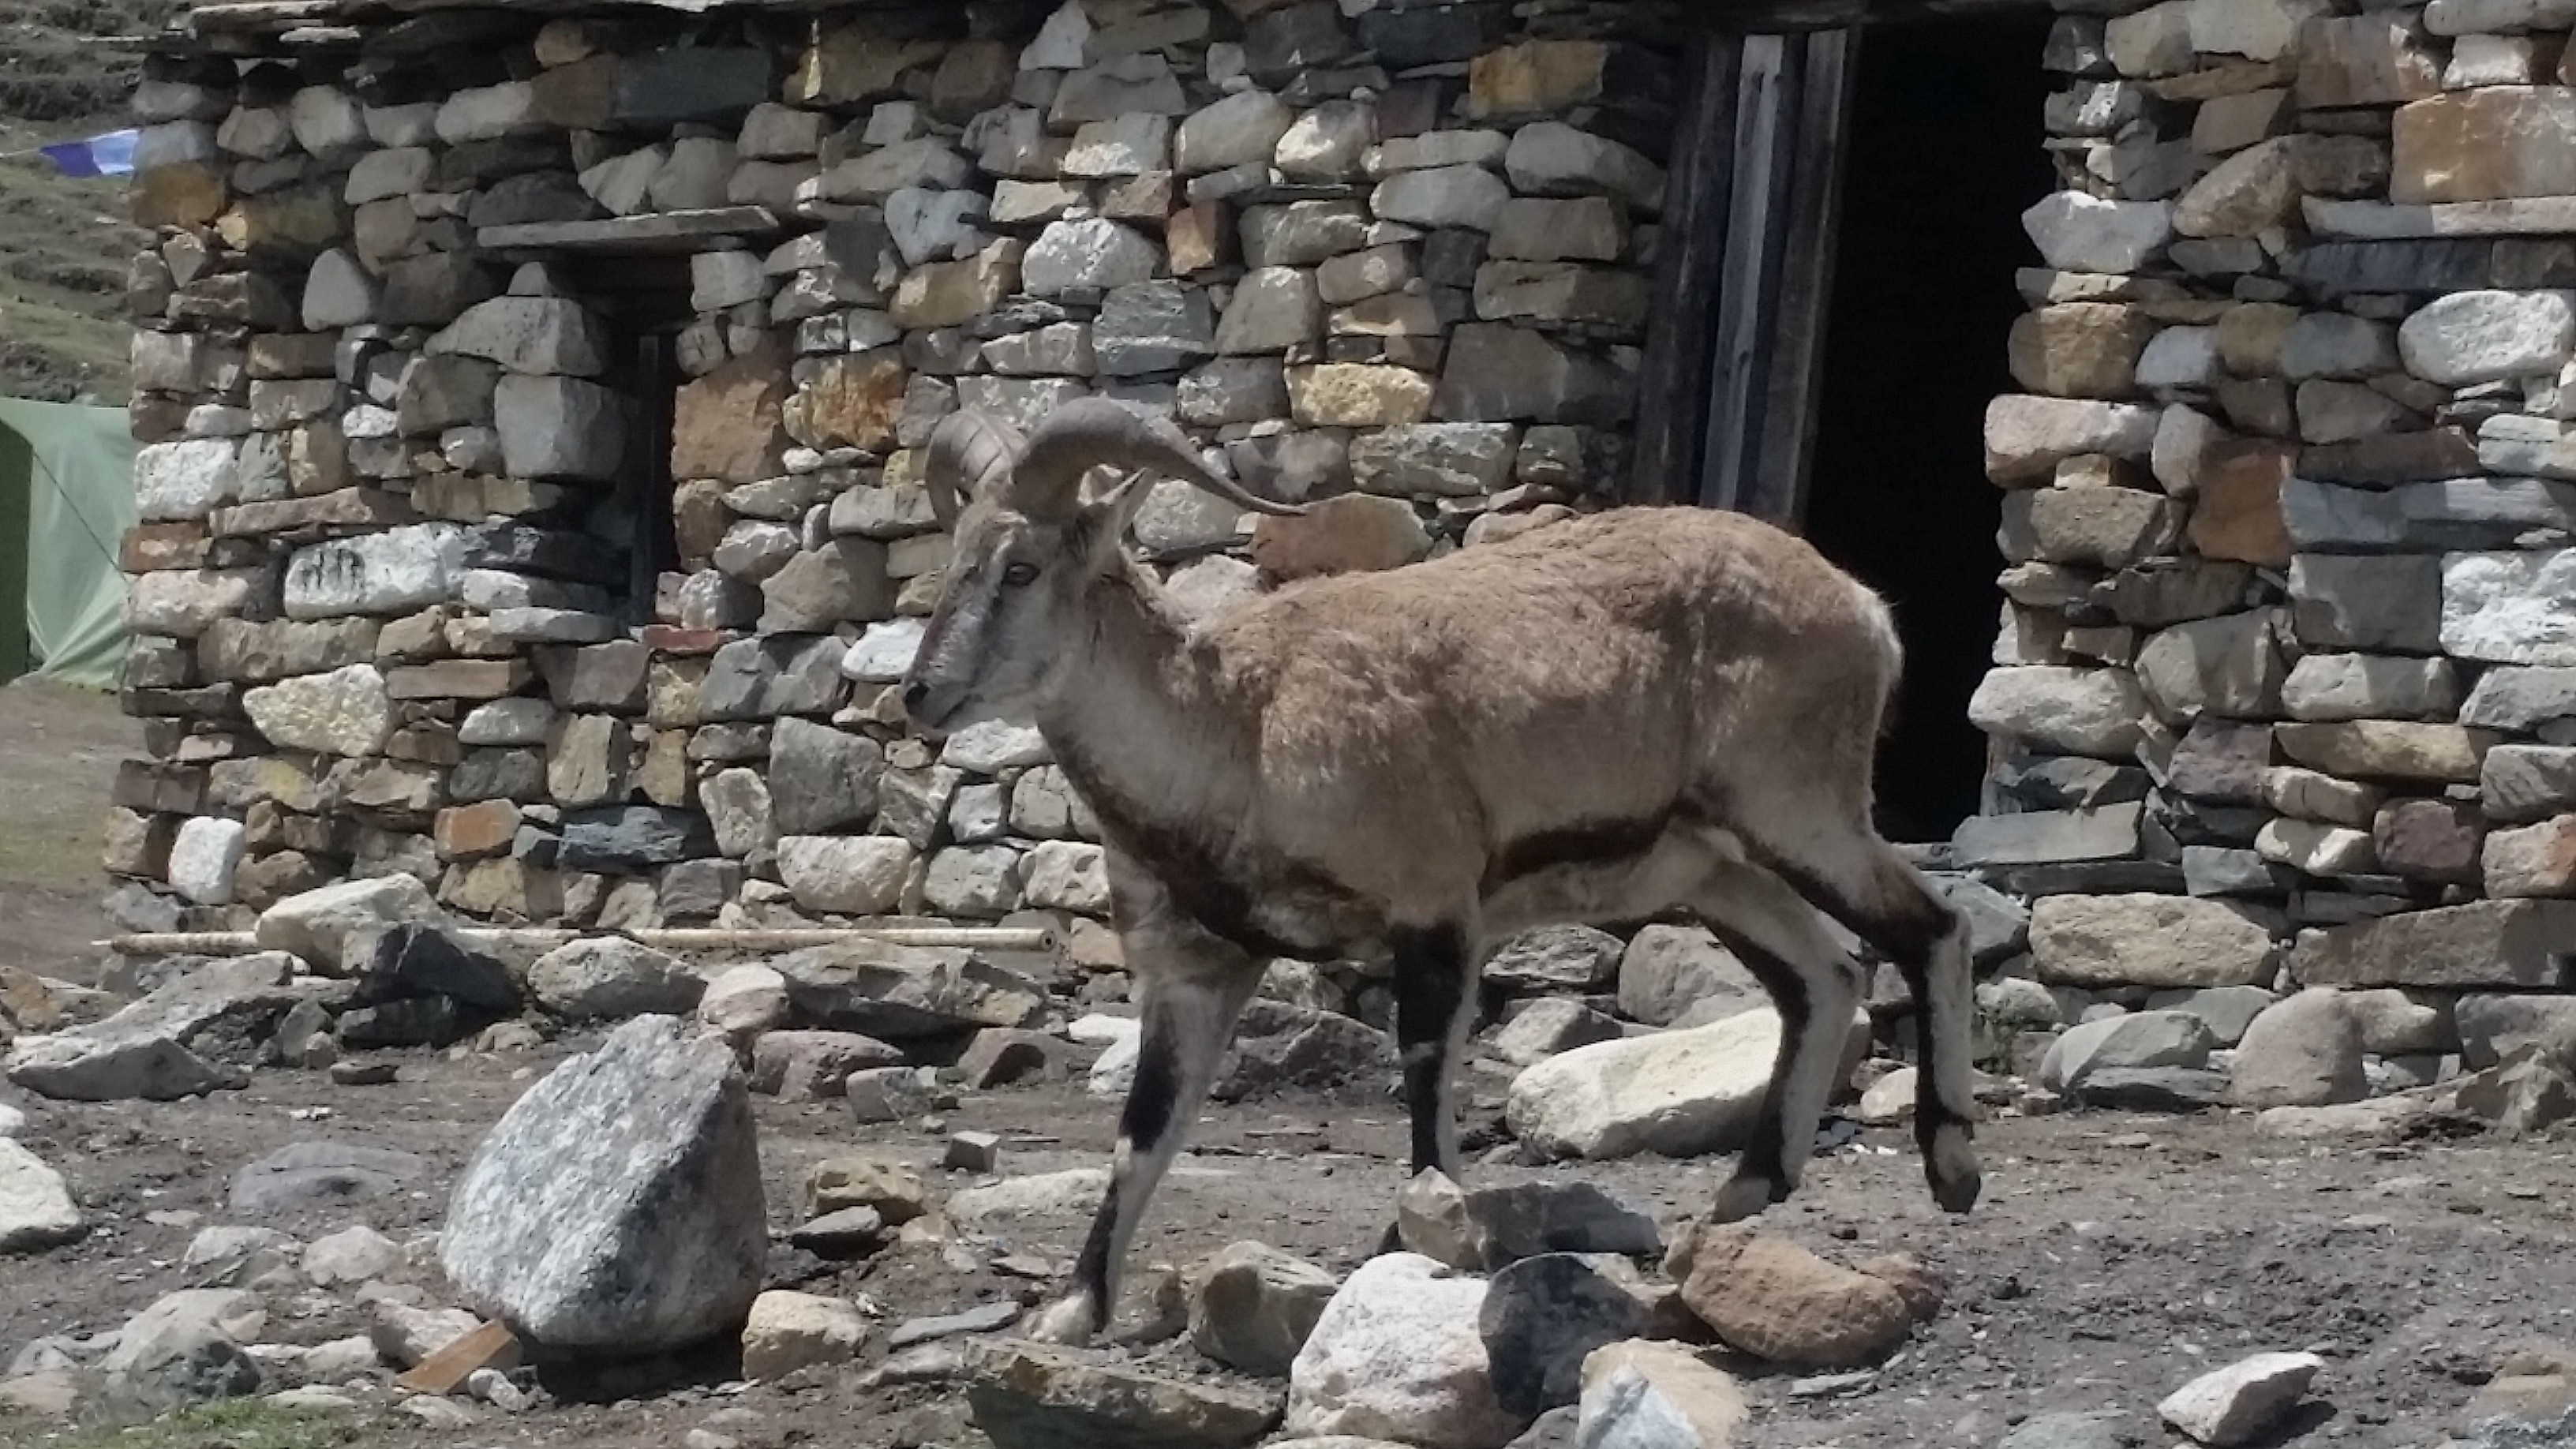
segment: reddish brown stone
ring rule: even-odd
[[[2291,560],[2291,545],[2281,506],[2281,489],[2293,470],[2293,449],[2270,442],[2239,442],[2213,448],[2205,461],[2200,491],[2188,525],[2188,535],[2197,552],[2208,558],[2284,568]]]
[[[824,450],[846,445],[877,453],[889,452],[896,444],[896,425],[903,411],[909,374],[900,349],[887,347],[852,356],[825,359],[784,410],[787,432],[806,447]]]
[[[771,346],[736,359],[677,390],[671,467],[674,478],[715,480],[734,485],[753,483],[784,474],[783,455],[789,441],[783,420],[783,405],[790,390],[785,355]]]
[[[2440,799],[2418,798],[2393,801],[2379,809],[2372,826],[2374,849],[2384,870],[2412,879],[2451,884],[2478,884],[2482,879],[2481,854],[2486,826],[2476,805]]]
[[[2491,833],[2484,842],[2481,856],[2486,893],[2492,898],[2576,896],[2576,815],[2563,815],[2534,825]]]
[[[433,833],[440,858],[451,860],[476,859],[500,855],[508,851],[514,841],[522,815],[518,807],[510,802],[497,800],[445,809],[436,816]]]
[[[140,525],[128,531],[120,547],[120,567],[126,573],[139,573],[204,567],[211,546],[206,525],[194,521]]]
[[[707,629],[689,629],[671,625],[656,624],[644,627],[640,639],[654,654],[672,656],[693,656],[710,655],[736,636],[726,631]]]
[[[516,693],[531,679],[529,664],[520,659],[457,659],[393,669],[387,672],[387,692],[393,699],[497,699]]]

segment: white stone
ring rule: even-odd
[[[2466,291],[2441,296],[2407,318],[2398,331],[2400,347],[2408,371],[2425,380],[2451,386],[2540,375],[2554,376],[2576,349],[2576,292]]]
[[[2177,1010],[2126,1013],[2089,1021],[2069,1029],[2051,1043],[2038,1068],[2038,1083],[2049,1091],[2077,1092],[2095,1071],[2202,1067],[2208,1060],[2217,1042],[2207,1023],[2199,1016]]]
[[[316,1286],[324,1288],[359,1283],[386,1275],[402,1263],[402,1245],[366,1226],[357,1225],[315,1240],[305,1248],[300,1265],[302,1275]]]
[[[979,254],[989,239],[977,225],[986,219],[989,202],[981,193],[970,190],[937,190],[906,187],[890,195],[884,209],[889,232],[907,265],[917,266],[940,261],[969,259]]]
[[[402,527],[378,534],[327,541],[300,549],[291,556],[285,578],[285,610],[290,618],[311,619],[350,615],[407,613],[447,601],[451,596],[463,546],[463,531],[454,524],[434,523]]]
[[[351,94],[331,86],[308,86],[297,91],[288,104],[288,118],[297,143],[309,154],[327,161],[347,157],[366,147],[368,142],[363,111]]]
[[[214,817],[193,817],[180,824],[169,855],[169,880],[173,889],[195,904],[209,906],[230,905],[234,897],[237,871],[246,849],[246,829],[242,822]]]
[[[456,92],[443,102],[435,117],[436,136],[453,146],[476,141],[493,140],[542,128],[534,88],[531,82],[517,81]]]
[[[697,1009],[698,1021],[743,1045],[764,1033],[785,1026],[792,1016],[787,983],[782,973],[762,964],[743,964],[722,971],[708,982]]]
[[[1065,176],[1083,178],[1133,177],[1168,169],[1173,132],[1169,118],[1145,113],[1128,113],[1113,119],[1085,124],[1078,129],[1058,170]]]
[[[678,1016],[694,1012],[704,992],[704,980],[675,957],[625,938],[602,937],[576,940],[544,954],[527,969],[529,993],[546,1009],[567,1019],[619,1019],[650,1015]]]
[[[1265,267],[1248,272],[1238,284],[1217,328],[1215,342],[1217,351],[1225,356],[1276,353],[1315,341],[1322,331],[1323,314],[1313,271],[1299,268]]]
[[[990,776],[1005,770],[1049,763],[1053,758],[1042,733],[1035,727],[1001,720],[985,720],[951,734],[943,749],[940,762],[970,774]]]
[[[1052,840],[1039,843],[1026,858],[1025,904],[1034,909],[1070,911],[1090,916],[1105,916],[1109,913],[1110,895],[1102,846],[1077,842]]]
[[[89,1220],[72,1198],[63,1177],[13,1138],[0,1134],[0,1255],[28,1253],[78,1240],[89,1231]]]
[[[652,146],[601,161],[579,173],[579,183],[583,190],[613,215],[625,216],[638,214],[649,210],[651,185],[670,161],[669,147]]]
[[[1132,1086],[1135,1069],[1141,1053],[1141,1023],[1133,1019],[1095,1015],[1078,1020],[1074,1025],[1077,1030],[1090,1024],[1092,1039],[1102,1042],[1105,1048],[1089,1070],[1086,1090],[1093,1096],[1116,1098],[1125,1096]],[[1075,1035],[1075,1041],[1085,1041],[1085,1036]]]
[[[1666,174],[1637,150],[1558,121],[1540,121],[1514,131],[1502,161],[1514,192],[1530,196],[1572,196],[1601,195],[1619,198],[1640,211],[1655,212],[1662,208]]]
[[[557,722],[560,713],[548,700],[525,696],[493,701],[474,707],[458,727],[458,742],[469,747],[512,747],[542,745]]]
[[[811,911],[862,916],[891,913],[900,903],[904,881],[916,854],[907,841],[892,836],[787,836],[777,843],[779,877],[801,907]]]
[[[356,664],[326,673],[290,678],[245,692],[242,702],[255,727],[271,744],[281,748],[352,757],[381,754],[397,722],[383,673],[371,664]]]
[[[857,641],[853,643],[842,664],[842,676],[858,682],[884,684],[898,682],[916,658],[928,621],[914,617],[868,624]]]
[[[857,1305],[847,1300],[785,1290],[763,1291],[752,1304],[742,1337],[742,1377],[757,1382],[774,1380],[803,1368],[844,1363],[856,1358],[868,1331],[868,1320]]]
[[[426,351],[432,354],[458,354],[491,360],[516,373],[591,376],[606,367],[608,342],[605,326],[589,310],[573,300],[551,297],[503,296],[477,304],[427,342]]]
[[[2106,758],[2124,758],[2138,745],[2148,713],[2146,700],[2134,674],[2120,669],[2091,670],[2057,666],[2029,666],[1991,670],[1980,682],[1969,703],[1969,720],[1988,733],[2028,741],[2057,751]]]
[[[2065,272],[2135,273],[2161,252],[2173,236],[2173,205],[2169,202],[2120,202],[2103,200],[2072,191],[2056,191],[2022,213],[2023,226],[2049,266]]]
[[[1512,188],[1491,171],[1482,167],[1461,165],[1398,173],[1379,183],[1371,196],[1371,209],[1379,219],[1428,228],[1458,227],[1489,231],[1504,205],[1512,199]]]
[[[1616,1158],[1648,1151],[1679,1158],[1735,1150],[1750,1130],[1768,1084],[1782,1029],[1777,1012],[1761,1007],[1709,1025],[1576,1048],[1525,1069],[1512,1081],[1507,1100],[1506,1121],[1524,1149],[1546,1157]]]
[[[1278,143],[1297,119],[1297,114],[1271,93],[1255,89],[1233,93],[1183,120],[1175,138],[1174,165],[1183,175],[1196,175],[1248,164],[1268,164]]]
[[[384,928],[398,924],[437,923],[443,914],[425,885],[413,876],[398,873],[339,882],[287,897],[266,908],[256,926],[256,941],[262,950],[291,952],[319,974],[340,977],[351,975],[364,963],[358,957],[372,948],[374,936]]]
[[[1022,52],[1017,66],[1022,71],[1079,69],[1087,63],[1087,49],[1094,29],[1081,0],[1065,0],[1064,4],[1050,15],[1030,44]]]
[[[1499,1449],[1520,1431],[1521,1421],[1501,1407],[1478,1324],[1488,1285],[1418,1254],[1396,1253],[1372,1258],[1350,1276],[1328,1304],[1291,1368],[1285,1432],[1292,1436],[1350,1435],[1446,1449]]]
[[[1750,1413],[1742,1390],[1731,1375],[1702,1361],[1695,1353],[1675,1344],[1633,1340],[1593,1349],[1581,1366],[1581,1392],[1573,1442],[1580,1449],[1730,1449]]]
[[[146,522],[204,519],[217,508],[236,501],[238,444],[226,438],[199,438],[142,447],[135,455],[134,490],[139,517]]]
[[[1376,138],[1375,111],[1369,104],[1356,101],[1328,101],[1299,117],[1278,142],[1272,159],[1280,171],[1293,178],[1328,181],[1355,179],[1363,174],[1365,157]]]
[[[613,390],[573,377],[511,375],[501,378],[494,392],[495,427],[500,434],[507,473],[520,479],[568,479],[599,482],[612,481],[623,456],[624,401]]]
[[[1150,280],[1161,266],[1161,250],[1140,233],[1114,221],[1095,219],[1051,223],[1026,253],[1022,266],[1023,286],[1030,295],[1048,297],[1079,289],[1108,289]]]
[[[403,106],[366,108],[363,117],[371,140],[378,146],[390,148],[422,147],[437,139],[435,123],[440,106],[433,101]]]
[[[375,318],[382,289],[376,278],[349,251],[334,248],[317,258],[309,273],[300,308],[306,330],[320,332],[367,323]]]
[[[2262,1353],[2196,1378],[2159,1403],[2156,1410],[2163,1421],[2209,1449],[2229,1449],[2258,1437],[2300,1400],[2325,1363],[2313,1353]]]
[[[2425,25],[2433,34],[2466,37],[2480,34],[2540,30],[2565,30],[2576,25],[2576,0],[2432,0],[2423,13]]]
[[[719,312],[764,298],[768,284],[761,256],[749,251],[720,251],[698,253],[689,258],[692,286],[690,303],[692,310],[703,313]]]
[[[2444,558],[2440,640],[2444,651],[2455,656],[2507,664],[2576,666],[2576,549],[2547,552],[2456,554]]]

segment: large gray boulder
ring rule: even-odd
[[[567,1061],[516,1103],[478,1148],[457,1184],[439,1251],[447,1274],[471,1301],[543,1349],[624,1357],[672,1349],[738,1330],[760,1288],[768,1234],[747,1088],[728,1044],[670,1017],[647,1015],[619,1026],[596,1051]]]

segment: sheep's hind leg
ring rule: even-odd
[[[1080,1344],[1104,1330],[1115,1307],[1121,1266],[1149,1200],[1178,1153],[1233,1034],[1236,1020],[1257,986],[1260,972],[1244,954],[1211,939],[1205,949],[1220,954],[1186,965],[1156,962],[1140,973],[1142,1034],[1135,1076],[1123,1112],[1108,1188],[1077,1262],[1067,1294],[1031,1318],[1026,1336],[1046,1342]]]
[[[1981,1168],[1973,1144],[1973,977],[1964,918],[1891,846],[1864,831],[1836,832],[1807,842],[1794,854],[1774,852],[1772,862],[1810,901],[1895,961],[1922,1010],[1916,1132],[1931,1193],[1945,1211],[1965,1214],[1981,1193]]]
[[[1817,911],[1784,881],[1755,865],[1720,865],[1691,903],[1696,913],[1725,941],[1771,996],[1783,1023],[1780,1048],[1756,1123],[1731,1179],[1718,1191],[1710,1217],[1721,1222],[1744,1219],[1789,1196],[1800,1180],[1845,1050],[1853,1014],[1862,996],[1860,968],[1827,931]]]

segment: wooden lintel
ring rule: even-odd
[[[586,221],[537,223],[484,227],[476,232],[478,246],[487,252],[616,255],[652,255],[699,251],[702,243],[727,238],[752,238],[774,235],[783,229],[777,217],[764,207],[741,206],[673,212]]]

